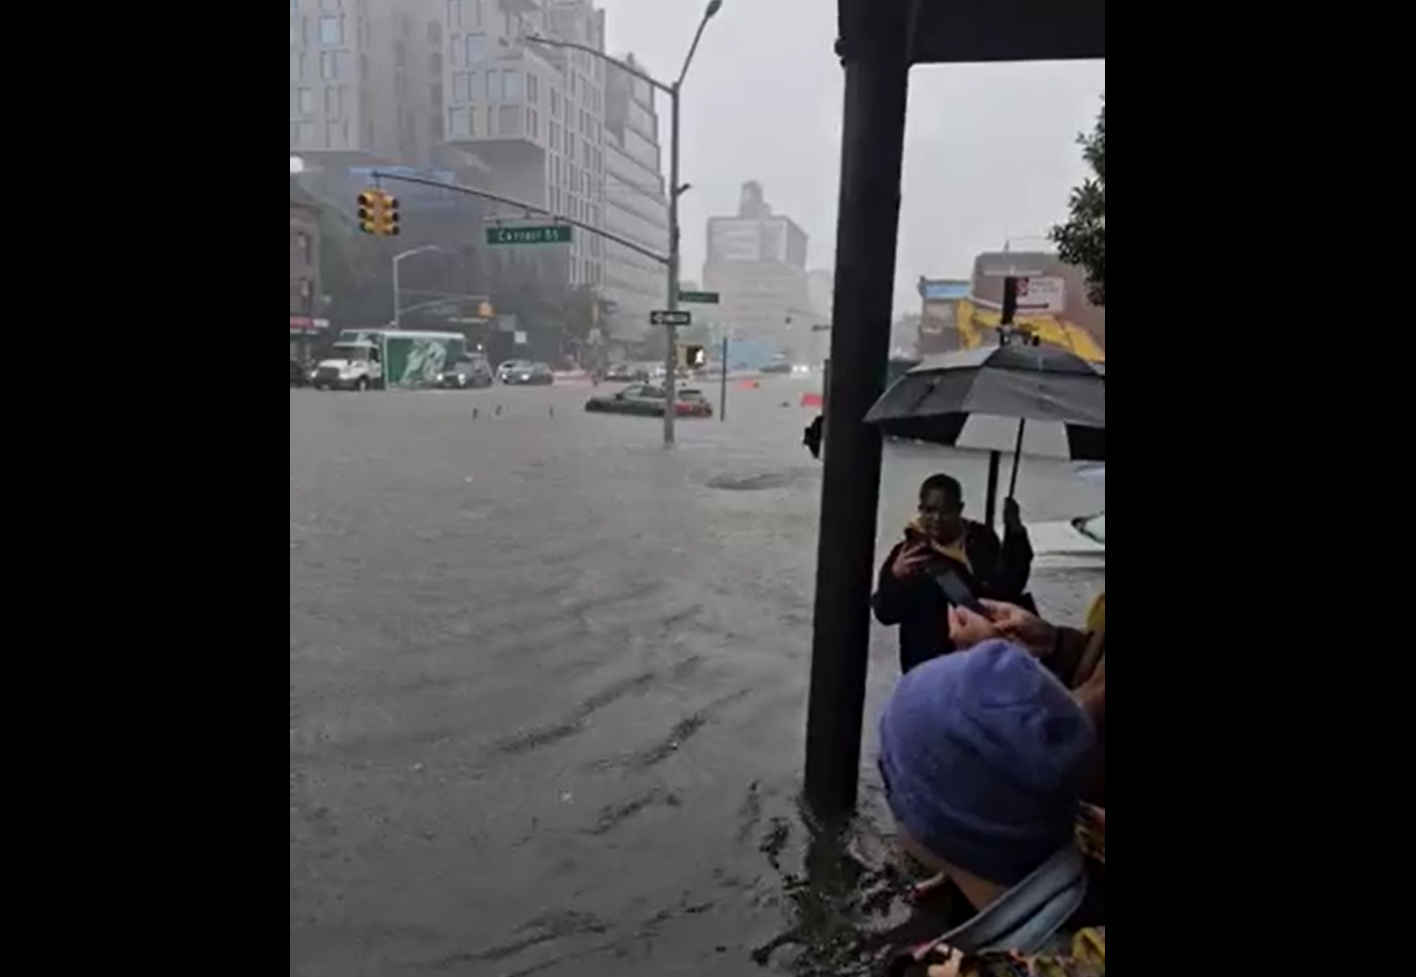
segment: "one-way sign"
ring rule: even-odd
[[[650,324],[657,326],[687,326],[691,324],[691,312],[684,310],[655,310],[650,313]]]

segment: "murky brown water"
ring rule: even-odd
[[[879,798],[867,773],[860,819],[835,842],[813,844],[797,811],[820,472],[798,442],[809,413],[793,407],[802,385],[785,379],[731,394],[729,421],[683,423],[679,449],[662,451],[657,421],[580,413],[586,389],[347,395],[291,391],[291,974],[306,977],[412,974],[737,977],[752,973],[861,973],[875,942],[906,918],[885,875]],[[882,496],[882,550],[908,513],[917,481],[938,468],[957,474],[981,507],[982,459],[934,449],[891,446]],[[1028,461],[1018,494],[1029,519],[1065,518],[1102,508],[1102,488],[1067,476],[1066,465]],[[1034,581],[1045,611],[1076,617],[1099,581],[1087,574]],[[872,642],[871,710],[896,675],[894,634],[878,628]],[[866,768],[873,768],[873,729],[867,729]]]

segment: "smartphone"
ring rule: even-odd
[[[933,578],[951,605],[965,608],[986,618],[990,617],[988,612],[956,570],[944,569],[934,574]]]

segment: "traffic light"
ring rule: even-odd
[[[678,362],[680,367],[686,369],[700,369],[706,365],[707,361],[705,348],[701,345],[691,344],[679,345],[678,352]]]
[[[358,208],[357,216],[361,233],[379,235],[382,216],[382,194],[380,190],[372,189],[360,193],[357,198]]]
[[[358,219],[361,232],[381,236],[394,236],[399,234],[399,203],[397,198],[375,187],[361,192],[357,198],[358,208]]]
[[[381,234],[395,236],[400,234],[399,220],[400,222],[399,203],[397,198],[385,192],[381,192],[383,200],[383,218]]]

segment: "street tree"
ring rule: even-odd
[[[1083,148],[1083,157],[1094,174],[1071,192],[1069,220],[1052,228],[1050,238],[1058,246],[1060,256],[1065,262],[1082,267],[1086,271],[1089,300],[1099,308],[1105,305],[1105,107],[1103,95],[1103,105],[1093,131],[1079,136],[1078,141]]]

